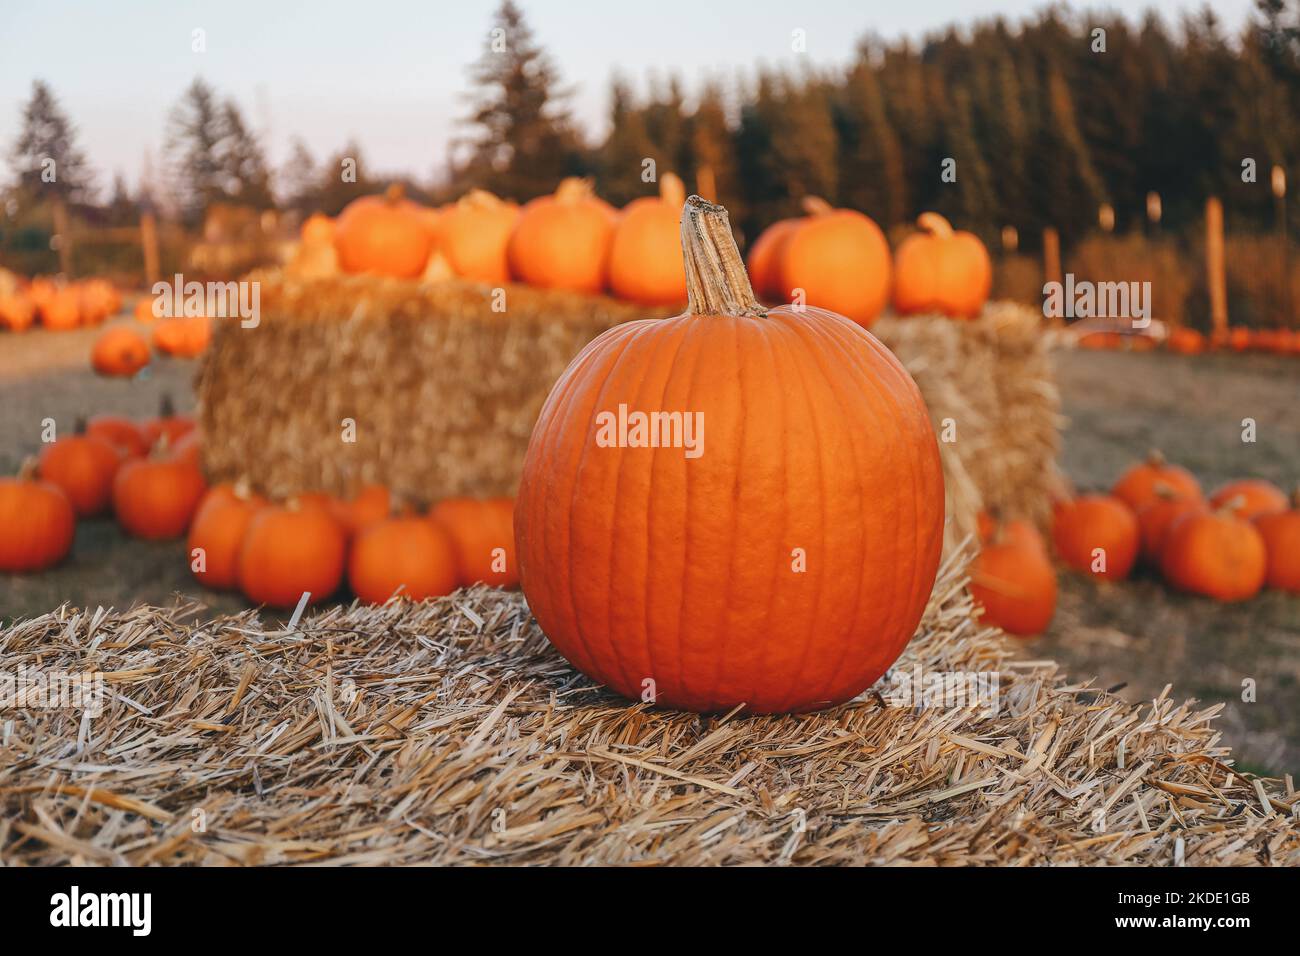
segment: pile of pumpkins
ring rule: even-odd
[[[252,603],[293,608],[305,592],[313,604],[338,593],[345,576],[353,593],[363,601],[380,604],[399,590],[414,599],[449,594],[460,586],[480,582],[508,588],[519,583],[513,549],[513,499],[447,499],[421,515],[397,505],[383,486],[369,486],[347,501],[312,492],[281,503],[271,502],[242,485],[222,484],[209,487],[199,466],[199,434],[192,419],[165,408],[158,417],[142,421],[102,414],[78,426],[77,433],[51,442],[14,477],[0,479],[0,572],[25,573],[51,568],[70,554],[77,520],[112,513],[125,533],[143,540],[187,539],[191,573],[202,585],[214,590],[240,590]]]
[[[607,292],[618,298],[651,306],[685,303],[687,296],[679,223],[686,190],[676,174],[661,176],[658,196],[639,197],[620,211],[595,195],[589,180],[566,178],[553,193],[519,206],[482,190],[473,190],[458,201],[435,209],[405,199],[399,187],[351,202],[335,220],[315,213],[302,226],[301,243],[287,271],[303,277],[320,277],[341,272],[433,281],[452,276],[494,285],[511,282],[588,294]],[[917,220],[921,230],[902,241],[895,262],[882,230],[866,215],[810,197],[803,202],[806,215],[777,222],[759,235],[749,252],[748,267],[756,295],[770,303],[798,302],[842,314],[868,327],[891,300],[899,314],[935,313],[964,318],[977,317],[991,289],[992,267],[985,246],[972,234],[955,230],[937,213],[925,213]]]
[[[1156,453],[1127,469],[1107,494],[1085,494],[1058,501],[1054,507],[1052,541],[1056,555],[1068,568],[1102,581],[1123,581],[1142,563],[1176,590],[1227,602],[1251,599],[1265,587],[1300,595],[1300,490],[1291,501],[1276,485],[1258,478],[1229,481],[1206,498],[1195,476]],[[1012,634],[1029,637],[1045,630],[1054,612],[1058,584],[1045,541],[1033,526],[1023,521],[997,522],[983,515],[980,528],[981,550],[971,569],[971,590],[986,619]]]
[[[114,285],[106,279],[94,278],[72,282],[65,282],[38,275],[28,282],[15,278],[0,285],[0,330],[23,333],[37,324],[52,331],[68,331],[100,324],[120,310],[122,304],[121,295]]]
[[[1300,329],[1253,329],[1242,326],[1234,326],[1222,332],[1216,332],[1209,336],[1188,327],[1174,327],[1162,341],[1146,335],[1128,335],[1116,332],[1092,332],[1080,336],[1077,343],[1079,347],[1094,350],[1150,351],[1162,346],[1171,353],[1182,355],[1196,355],[1208,352],[1256,352],[1281,356],[1300,356]]]

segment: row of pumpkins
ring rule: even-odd
[[[1195,475],[1155,453],[1126,470],[1108,494],[1086,494],[1056,503],[1051,537],[1058,558],[1071,569],[1105,581],[1125,580],[1141,561],[1177,590],[1228,602],[1250,599],[1266,587],[1300,595],[1300,490],[1292,501],[1272,483],[1257,479],[1230,480],[1206,498]],[[1012,635],[1029,636],[1045,631],[1054,613],[1058,584],[1045,541],[1033,526],[1023,521],[996,522],[982,515],[980,528],[981,550],[971,568],[971,592],[987,619]]]
[[[77,520],[113,512],[120,527],[132,537],[148,540],[187,538],[191,572],[200,583],[213,590],[240,590],[252,603],[293,608],[307,591],[313,604],[338,592],[345,575],[353,593],[362,600],[379,604],[399,590],[416,600],[445,594],[478,581],[505,587],[516,585],[512,499],[447,499],[423,515],[396,508],[384,486],[368,486],[348,501],[313,492],[276,504],[240,485],[222,484],[209,487],[199,466],[199,434],[192,419],[164,409],[158,417],[142,421],[102,414],[79,426],[77,433],[52,442],[15,477],[0,479],[0,572],[34,572],[60,563],[71,551]]]
[[[117,313],[122,308],[122,298],[118,289],[106,279],[94,278],[71,282],[64,282],[38,275],[28,283],[5,272],[6,281],[0,283],[0,328],[12,332],[24,332],[38,323],[49,330],[64,331],[98,325]]]
[[[121,324],[105,329],[96,339],[91,352],[91,366],[98,374],[110,377],[132,377],[150,363],[153,352],[183,359],[198,358],[207,348],[212,337],[211,319],[205,316],[179,316],[154,319],[149,297],[138,300],[135,319],[152,324],[151,335],[146,336],[142,330],[130,324]]]
[[[1254,329],[1243,326],[1234,326],[1208,336],[1195,329],[1180,327],[1172,330],[1162,343],[1168,351],[1182,355],[1196,355],[1208,352],[1257,352],[1283,356],[1300,356],[1300,330],[1277,329]],[[1081,348],[1096,350],[1111,350],[1148,351],[1157,348],[1159,344],[1153,337],[1142,335],[1127,335],[1116,332],[1090,332],[1079,337],[1078,344]]]
[[[300,247],[287,270],[304,278],[344,272],[433,280],[454,276],[494,285],[514,281],[537,287],[593,294],[607,291],[616,297],[648,305],[675,305],[687,301],[679,224],[686,190],[677,175],[662,176],[659,196],[638,198],[619,211],[595,195],[589,182],[575,177],[562,181],[554,194],[519,205],[475,189],[458,201],[435,210],[403,198],[400,187],[353,201],[335,220],[315,213],[302,226]],[[975,235],[954,230],[939,214],[925,213],[917,220],[921,230],[900,243],[895,262],[882,230],[866,215],[810,197],[803,202],[806,215],[777,222],[757,236],[746,262],[756,295],[767,302],[784,303],[799,297],[804,304],[840,313],[867,327],[891,300],[900,314],[936,312],[956,317],[976,317],[989,294],[993,273],[986,249]]]

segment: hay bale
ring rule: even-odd
[[[1300,854],[1295,788],[1235,771],[1210,722],[1217,710],[1161,698],[1140,707],[1060,676],[1050,662],[1012,662],[1002,638],[973,621],[961,563],[950,559],[897,673],[998,675],[996,708],[886,705],[886,681],[851,704],[811,715],[707,718],[648,709],[613,698],[572,671],[542,637],[519,595],[479,587],[430,603],[330,609],[305,618],[290,633],[250,612],[203,622],[192,607],[89,613],[68,608],[0,630],[0,671],[105,672],[109,695],[97,718],[66,709],[22,709],[0,728],[0,864],[512,863],[841,864],[845,863],[1298,865]]]
[[[949,551],[976,530],[976,517],[982,509],[1010,518],[1025,518],[1046,529],[1050,519],[1052,493],[1061,484],[1057,464],[1061,431],[1060,399],[1040,315],[1016,303],[991,303],[975,321],[955,321],[938,316],[882,317],[871,330],[896,354],[912,374],[925,399],[937,434],[943,435],[946,419],[955,425],[955,441],[940,441],[949,516],[945,542]]]
[[[419,504],[454,495],[512,495],[532,426],[554,381],[585,344],[609,327],[628,320],[670,314],[610,299],[514,286],[504,287],[504,311],[494,311],[494,289],[461,281],[426,284],[357,276],[297,280],[276,269],[244,277],[260,284],[261,323],[245,329],[236,321],[219,321],[197,381],[205,469],[213,480],[248,479],[254,487],[277,498],[312,489],[345,495],[364,482],[383,482],[404,499]],[[355,442],[346,441],[345,420],[355,421]]]

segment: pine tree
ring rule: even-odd
[[[289,156],[281,168],[277,180],[279,184],[281,205],[306,213],[316,210],[320,204],[322,174],[305,142],[296,136],[292,142]]]
[[[80,202],[90,199],[94,188],[93,175],[81,150],[76,142],[75,128],[62,109],[49,85],[37,79],[33,84],[31,96],[22,111],[22,127],[11,153],[17,176],[16,188],[20,197],[32,201],[57,198],[65,202]]]
[[[225,133],[225,118],[214,89],[197,77],[187,89],[169,116],[165,140],[171,181],[184,217],[192,223],[198,222],[210,204],[227,198],[226,178],[227,171],[223,164],[222,143]]]
[[[270,175],[262,148],[248,127],[236,105],[228,100],[221,112],[221,138],[219,152],[226,191],[231,202],[262,209],[273,208],[274,202],[271,190]]]

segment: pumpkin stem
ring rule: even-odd
[[[1223,502],[1215,513],[1218,517],[1228,517],[1235,516],[1238,510],[1246,504],[1246,498],[1242,495],[1236,495],[1231,498]]]
[[[405,188],[403,184],[399,183],[392,183],[386,189],[384,195],[385,200],[390,204],[395,204],[399,202],[404,198],[405,192]]]
[[[24,457],[17,474],[18,480],[29,481],[36,480],[39,472],[39,466],[37,457],[33,456]]]
[[[801,201],[801,207],[806,214],[810,216],[820,216],[832,212],[833,208],[827,201],[820,197],[814,196],[805,196]]]
[[[160,402],[159,418],[170,418],[175,416],[175,406],[170,393],[164,393]]]
[[[660,180],[660,198],[666,204],[672,207],[680,207],[686,200],[686,191],[684,183],[676,174],[670,172],[664,174]]]
[[[1158,468],[1164,466],[1167,462],[1165,455],[1158,449],[1152,449],[1148,454],[1146,462],[1149,466]]]
[[[83,415],[78,415],[75,420],[74,425],[74,435],[83,435],[86,431],[88,423],[86,417]]]
[[[733,235],[726,209],[693,194],[685,202],[681,219],[681,238],[688,294],[688,313],[692,315],[715,315],[764,317],[768,314],[756,300]]]
[[[492,208],[502,204],[502,200],[494,194],[484,189],[473,188],[459,200],[459,204],[479,208]]]
[[[917,223],[918,227],[941,239],[950,238],[953,234],[953,228],[946,218],[936,212],[924,212],[918,216]]]
[[[594,194],[592,180],[579,177],[567,177],[560,182],[554,194],[554,198],[560,203],[575,203],[591,198]]]

